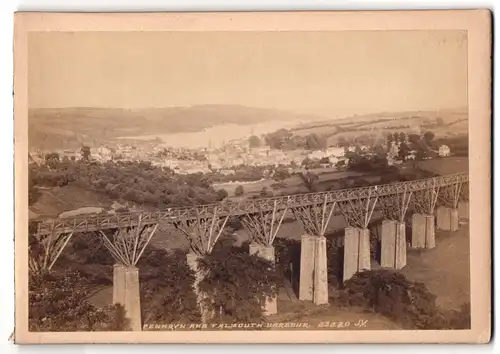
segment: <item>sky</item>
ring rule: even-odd
[[[202,104],[233,104],[331,116],[413,110],[435,110],[467,107],[467,32],[455,31],[338,31],[334,32],[43,32],[30,34],[28,52],[28,96],[30,108],[94,107],[135,108],[186,106]]]

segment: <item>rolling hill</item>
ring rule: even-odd
[[[214,126],[231,124],[248,125],[271,122],[310,121],[324,120],[325,118],[277,110],[231,105],[201,105],[189,107],[153,108],[143,109],[95,108],[69,108],[53,109],[41,108],[29,110],[29,138],[30,148],[54,149],[80,147],[82,143],[98,141],[106,142],[123,136],[141,136],[193,132],[201,131]]]
[[[319,116],[296,113],[274,109],[259,108],[234,105],[200,105],[188,107],[154,108],[142,109],[96,108],[29,109],[29,142],[30,148],[50,149],[79,148],[82,144],[107,143],[122,137],[141,137],[170,136],[170,141],[184,141],[190,139],[205,144],[208,137],[224,135],[223,139],[242,138],[235,135],[248,135],[254,126],[256,135],[264,127],[269,133],[283,127],[289,129],[296,135],[307,135],[313,133],[327,136],[329,144],[333,145],[341,136],[348,139],[363,134],[385,135],[390,132],[412,132],[419,133],[423,130],[432,130],[437,136],[464,135],[468,133],[468,109],[430,111],[386,112],[332,119]],[[207,134],[190,134],[202,131]],[[243,133],[241,127],[246,127]]]
[[[334,145],[341,138],[351,139],[365,134],[367,135],[384,136],[388,133],[400,132],[421,134],[428,130],[432,130],[437,137],[464,135],[468,135],[468,113],[467,109],[458,109],[454,110],[426,111],[386,112],[355,116],[352,116],[335,120],[314,122],[292,129],[293,134],[303,136],[314,133],[328,137],[328,145]]]

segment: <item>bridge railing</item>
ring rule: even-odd
[[[139,220],[143,225],[161,222],[211,217],[215,214],[219,216],[234,215],[241,215],[255,213],[262,211],[280,210],[300,206],[315,205],[324,203],[326,197],[327,202],[354,200],[359,198],[378,197],[392,195],[405,192],[414,192],[439,187],[444,187],[460,183],[468,182],[468,173],[459,173],[425,179],[355,188],[337,190],[333,191],[254,199],[249,199],[241,201],[224,201],[215,204],[197,205],[190,207],[183,207],[169,208],[152,212],[128,212],[111,215],[80,216],[69,218],[62,218],[47,220],[31,220],[30,222],[38,223],[37,234],[48,234],[54,232],[68,232],[75,231],[82,232],[138,225]]]

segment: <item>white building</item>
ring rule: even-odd
[[[439,149],[439,156],[441,157],[445,157],[450,155],[450,148],[446,145],[441,145]]]
[[[345,154],[345,149],[340,147],[328,147],[325,152],[328,157],[343,157]]]

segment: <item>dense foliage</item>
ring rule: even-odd
[[[128,321],[125,317],[124,309],[120,306],[110,306],[103,309],[97,308],[88,301],[87,283],[86,279],[77,272],[65,271],[67,272],[44,274],[31,277],[29,283],[29,331],[115,331],[128,329]]]
[[[204,276],[199,285],[201,292],[207,296],[207,308],[215,314],[211,320],[218,323],[259,322],[265,321],[262,305],[266,296],[274,296],[277,292],[277,284],[280,279],[277,272],[271,263],[255,255],[248,255],[248,245],[239,247],[222,243],[209,254],[199,260],[199,267]]]
[[[144,323],[196,323],[200,321],[200,313],[197,304],[196,296],[193,290],[194,279],[194,274],[187,264],[185,252],[178,250],[167,251],[154,248],[147,248],[138,264],[140,277],[142,310]]]
[[[353,152],[346,152],[345,157],[349,159],[348,168],[349,170],[357,172],[365,172],[376,173],[385,172],[389,167],[388,162],[386,156],[382,154],[370,155],[363,154],[359,152],[355,151]]]
[[[272,149],[290,150],[301,149],[306,149],[315,150],[325,148],[327,147],[327,141],[325,137],[314,133],[304,136],[298,135],[294,135],[292,131],[284,129],[281,129],[269,134],[264,137],[266,145],[267,145]]]
[[[361,307],[371,311],[379,313],[391,319],[404,328],[411,329],[463,329],[470,328],[470,310],[465,303],[460,311],[443,311],[436,303],[436,296],[429,292],[424,284],[410,281],[403,274],[393,271],[380,269],[358,273],[344,283],[344,291],[331,294],[337,298],[331,299],[332,302],[339,302],[349,306]]]
[[[34,185],[52,187],[56,186],[75,185],[104,194],[114,199],[153,206],[159,208],[213,203],[224,199],[227,195],[212,188],[210,180],[202,174],[181,175],[175,174],[170,170],[154,166],[147,162],[127,162],[83,163],[79,161],[60,161],[51,166],[45,165],[31,168],[30,175],[33,180]]]

